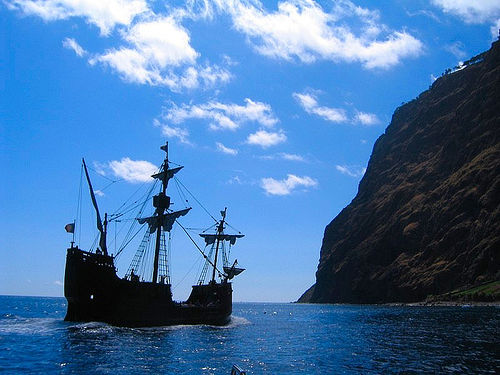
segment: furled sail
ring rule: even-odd
[[[158,173],[151,176],[152,177],[159,180],[163,181],[165,179],[165,175],[167,181],[171,179],[175,174],[183,168],[183,166],[180,166],[180,167],[169,169],[165,172],[166,171],[162,171]]]
[[[237,238],[240,238],[245,236],[242,234],[200,234],[201,237],[205,239],[205,241],[206,245],[210,245],[214,243],[218,239],[221,241],[229,241],[231,245],[235,244]]]
[[[164,231],[170,232],[176,219],[187,214],[191,208],[186,208],[186,209],[175,211],[171,213],[167,213],[163,215],[163,219],[162,226]],[[152,217],[140,218],[136,218],[140,225],[141,224],[148,223],[150,233],[154,233],[157,230],[159,222],[159,216],[150,216]]]
[[[91,199],[96,212],[97,227],[100,233],[99,246],[106,256],[107,255],[106,234],[105,230],[103,227],[97,203],[94,192],[88,172],[86,164],[84,159],[82,158],[83,165],[89,188]]]
[[[226,267],[228,266],[223,267],[224,271],[226,274],[228,279],[230,280],[244,271],[246,270],[243,268],[236,267],[236,266],[238,263],[236,259],[231,267]]]

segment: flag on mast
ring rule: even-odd
[[[75,225],[75,223],[70,223],[65,226],[65,228],[66,232],[70,233],[74,233]]]

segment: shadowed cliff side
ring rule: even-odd
[[[315,284],[299,298],[299,302],[334,303],[371,303],[423,301],[428,295],[438,295],[500,279],[500,42],[496,41],[490,50],[475,59],[465,68],[443,76],[416,99],[397,109],[385,133],[377,140],[356,197],[325,229]]]

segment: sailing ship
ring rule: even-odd
[[[205,243],[205,253],[177,220],[189,212],[191,207],[176,211],[170,210],[171,202],[167,192],[168,182],[184,167],[180,166],[169,168],[168,143],[160,148],[167,154],[158,172],[151,176],[161,185],[158,193],[151,198],[155,213],[147,217],[136,217],[136,222],[146,227],[145,235],[124,277],[119,277],[115,265],[115,256],[109,253],[106,239],[108,223],[119,220],[120,214],[106,215],[102,221],[87,167],[83,159],[83,168],[89,188],[92,203],[94,207],[99,235],[98,247],[93,251],[85,251],[76,246],[73,239],[67,251],[64,284],[64,294],[67,300],[67,312],[64,320],[76,322],[98,321],[118,326],[139,327],[194,324],[223,325],[229,323],[232,310],[232,278],[245,270],[237,266],[237,261],[231,264],[228,258],[230,248],[243,234],[225,234],[227,208],[221,211],[221,219],[215,221],[213,234],[205,232],[200,234]],[[192,242],[201,253],[205,262],[197,284],[193,286],[188,299],[182,303],[173,300],[170,280],[166,238],[176,223],[181,226]],[[75,223],[66,226],[66,230],[74,233]],[[153,261],[152,267],[147,267],[143,264],[152,257]],[[140,275],[141,270],[152,270],[152,275]],[[154,256],[146,255],[147,249],[154,249]],[[205,282],[206,277],[211,269],[211,277]],[[120,248],[117,255],[124,249]]]

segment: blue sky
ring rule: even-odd
[[[168,2],[140,0],[44,0],[5,0],[0,5],[0,164],[2,168],[0,246],[0,294],[42,295],[61,296],[66,248],[71,238],[63,229],[76,215],[82,156],[88,161],[102,211],[114,212],[129,193],[148,185],[152,166],[161,164],[163,155],[158,146],[169,140],[172,160],[186,167],[177,176],[214,216],[227,205],[229,222],[246,236],[231,253],[247,270],[235,280],[235,301],[295,301],[314,281],[324,227],[353,199],[375,142],[389,124],[393,110],[429,87],[444,71],[489,48],[500,27],[500,3],[496,1],[460,1],[438,0],[368,2],[293,0],[286,1],[202,0]],[[175,299],[186,299],[199,267],[199,256],[176,231],[171,266]],[[77,237],[80,247],[89,248],[96,232],[90,225],[92,211],[87,201],[82,212],[90,217],[79,229]],[[191,229],[209,227],[213,221],[192,201],[193,213],[180,221]],[[119,274],[123,276],[135,248],[118,259]]]

